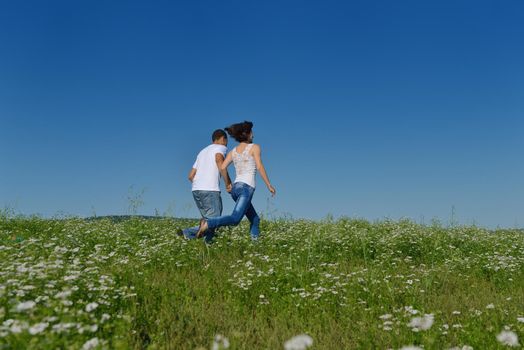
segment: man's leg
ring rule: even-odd
[[[207,219],[220,216],[222,212],[222,201],[221,197],[220,192],[216,191],[210,191],[205,193],[202,199],[206,210],[204,216]],[[206,243],[210,243],[215,233],[215,229],[208,229],[205,234],[205,239]]]
[[[202,216],[202,217],[206,217],[206,205],[204,199],[206,192],[207,191],[203,191],[197,190],[192,192],[195,203],[200,212]],[[193,227],[187,228],[183,230],[182,231],[184,236],[188,239],[195,239],[198,231],[199,226],[195,226]]]

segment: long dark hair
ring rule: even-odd
[[[225,128],[225,131],[238,142],[248,142],[251,131],[252,131],[253,123],[249,121],[243,121],[245,122],[233,124],[228,127]]]

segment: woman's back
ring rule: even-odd
[[[234,164],[236,172],[236,177],[235,182],[241,182],[245,183],[254,188],[255,188],[256,163],[254,157],[250,153],[253,144],[247,144],[240,153],[238,149],[240,145],[236,147],[232,150],[232,157]]]

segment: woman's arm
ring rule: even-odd
[[[218,167],[221,174],[224,179],[227,191],[230,192],[232,186],[231,181],[229,175],[227,171],[227,168],[232,161],[232,157],[231,152],[229,152],[226,157],[221,163],[219,167]]]
[[[225,160],[223,154],[219,153],[215,153],[215,160],[218,168],[224,180],[227,192],[230,192],[231,188],[231,182],[227,169],[227,165],[231,162],[230,160],[228,164],[227,163],[224,170],[222,170],[222,166],[225,162],[227,158]]]
[[[261,150],[259,145],[255,144],[253,146],[253,156],[255,160],[257,168],[258,169],[260,174],[268,189],[274,197],[275,193],[276,195],[276,191],[275,189],[271,184],[268,177],[264,166],[261,159]]]

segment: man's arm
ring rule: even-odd
[[[193,180],[196,174],[197,170],[198,169],[192,168],[190,172],[189,173],[188,178],[190,182],[193,182]]]
[[[215,160],[218,168],[224,180],[226,188],[226,189],[229,193],[231,189],[231,182],[227,169],[228,164],[232,161],[231,160],[226,164],[225,164],[228,158],[232,158],[229,155],[229,153],[225,159],[223,155],[224,154],[218,153],[216,154],[215,155]],[[221,168],[224,167],[224,169]]]

